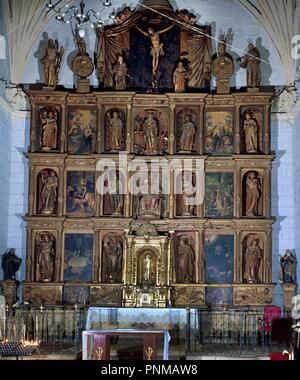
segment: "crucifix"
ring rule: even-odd
[[[155,32],[153,28],[148,28],[148,31],[146,32],[140,28],[141,27],[136,26],[137,30],[145,36],[149,38],[152,44],[150,55],[152,56],[152,65],[153,87],[157,89],[157,80],[159,61],[160,57],[165,55],[164,54],[163,45],[160,41],[160,35],[168,31],[173,28],[173,24],[160,31]]]

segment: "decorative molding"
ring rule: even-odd
[[[30,117],[30,111],[21,111],[13,109],[9,103],[2,97],[0,95],[0,108],[5,112],[11,117],[18,119],[29,119]]]

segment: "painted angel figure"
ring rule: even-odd
[[[149,38],[150,38],[152,44],[151,53],[150,53],[152,57],[152,69],[153,75],[156,75],[158,70],[159,62],[159,58],[165,54],[163,49],[163,45],[160,41],[160,35],[168,31],[172,28],[173,28],[173,24],[168,27],[160,31],[155,32],[153,28],[148,28],[148,32],[143,31],[142,29],[137,26],[136,25],[137,30],[145,36]]]

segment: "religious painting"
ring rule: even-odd
[[[186,170],[177,176],[176,181],[176,216],[178,216],[186,218],[193,217],[197,216],[196,197],[196,188],[195,190],[196,182],[196,175],[191,171]]]
[[[93,261],[93,234],[65,234],[64,257],[64,281],[71,281],[90,282],[92,281]]]
[[[205,185],[206,203],[206,216],[210,218],[233,218],[234,214],[234,173],[210,173],[206,173]]]
[[[229,111],[210,111],[206,112],[205,131],[205,153],[212,155],[230,155],[234,153],[234,116],[233,112]]]
[[[89,304],[89,300],[90,296],[89,287],[85,286],[65,286],[64,289],[63,295],[63,299],[64,303],[71,305],[80,305],[84,306],[88,304]]]
[[[243,216],[248,218],[263,217],[263,176],[257,171],[252,170],[244,174],[243,179],[243,195],[242,212]]]
[[[97,109],[73,109],[68,111],[67,125],[68,141],[68,153],[76,155],[85,154],[90,154],[96,152],[97,131]]]
[[[241,110],[241,145],[242,153],[253,154],[259,154],[263,153],[263,108],[249,108],[243,107]]]
[[[55,285],[43,285],[40,284],[36,285],[29,285],[25,287],[23,294],[24,301],[38,306],[45,305],[60,305],[62,300],[62,287]]]
[[[104,130],[105,148],[105,152],[116,153],[126,150],[126,144],[125,146],[126,138],[126,118],[125,111],[118,108],[114,108],[107,111],[105,115],[105,126]]]
[[[90,217],[95,216],[95,173],[91,172],[83,171],[68,171],[67,174],[67,184],[66,207],[66,212],[68,216],[75,217]]]
[[[233,283],[234,277],[234,235],[219,235],[205,234],[205,282],[209,284],[229,284]]]
[[[198,127],[199,122],[198,121],[198,117],[195,111],[191,110],[193,109],[186,108],[177,113],[176,122],[176,152],[181,154],[190,154],[199,152]]]
[[[123,249],[124,233],[120,231],[112,231],[106,234],[103,234],[102,239],[102,283],[109,283],[113,284],[122,283],[123,254]]]
[[[39,149],[46,152],[55,151],[59,149],[58,142],[59,144],[59,112],[58,108],[54,107],[40,107],[38,114],[38,121],[37,125],[39,126],[37,133],[39,140]]]
[[[149,156],[162,155],[167,153],[168,149],[169,121],[167,116],[165,112],[159,110],[151,109],[140,111],[140,113],[136,116],[134,123],[134,153],[138,155],[144,155]]]
[[[233,303],[233,288],[206,288],[206,305],[218,306],[219,305],[232,305]]]
[[[104,182],[104,188],[108,190],[103,192],[103,216],[109,216],[120,217],[124,215],[125,197],[124,193],[126,188],[125,179],[122,173],[118,171],[112,170],[107,172],[106,180]]]
[[[51,216],[57,214],[58,208],[58,175],[54,170],[50,169],[44,169],[37,175],[37,214],[47,216]]]
[[[243,270],[243,283],[254,284],[262,283],[263,282],[264,244],[263,237],[258,234],[250,234],[245,236],[242,242],[242,254],[243,260],[242,264]]]
[[[176,283],[181,284],[191,284],[195,282],[196,276],[196,238],[195,233],[188,232],[184,233],[178,233],[176,234],[174,246],[175,246],[175,253],[174,257],[175,265],[176,279]]]

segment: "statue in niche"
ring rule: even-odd
[[[261,182],[256,172],[251,172],[247,174],[246,187],[246,216],[252,217],[255,216],[259,216],[258,213],[259,202],[261,197]]]
[[[244,125],[243,126],[245,134],[246,144],[246,149],[247,153],[258,153],[258,138],[259,126],[257,121],[255,120],[250,112],[246,112],[245,117]]]
[[[112,210],[113,216],[119,216],[123,215],[124,200],[124,196],[120,192],[120,178],[119,173],[115,174],[116,173],[110,173],[110,178],[109,176],[108,182],[109,192]]]
[[[150,189],[148,194],[148,192],[144,194],[140,192],[137,196],[136,208],[135,215],[137,219],[142,218],[160,218],[162,213],[161,211],[162,205],[162,195],[160,191],[159,194],[150,194]],[[148,179],[145,179],[143,183],[143,187],[147,187],[149,189],[149,183]]]
[[[58,181],[56,173],[54,171],[50,171],[50,174],[46,174],[44,171],[41,175],[42,189],[40,197],[42,202],[42,205],[41,214],[46,215],[53,215],[54,213],[57,199],[57,195]]]
[[[152,45],[150,54],[152,57],[152,65],[153,83],[153,87],[157,88],[157,84],[158,70],[160,58],[162,56],[164,56],[163,44],[160,41],[160,35],[164,33],[165,33],[173,28],[173,24],[168,27],[160,31],[155,32],[153,28],[148,28],[148,32],[146,32],[136,25],[137,30],[145,36],[149,38],[151,42]]]
[[[151,272],[152,266],[151,257],[150,255],[146,255],[144,259],[144,265],[143,280],[146,282],[150,282],[151,280]]]
[[[110,150],[113,152],[119,152],[122,148],[122,144],[123,134],[124,124],[123,120],[119,117],[119,115],[117,111],[113,111],[112,115],[112,119],[108,113],[109,122],[110,140]]]
[[[259,273],[261,264],[263,259],[263,257],[260,246],[260,240],[258,239],[248,238],[246,252],[245,250],[244,256],[245,268],[243,277],[246,282],[250,284],[259,283],[262,281],[259,277]]]
[[[177,250],[178,269],[177,274],[177,283],[193,283],[194,279],[195,256],[195,253],[192,247],[189,243],[189,237],[181,237]]]
[[[56,109],[42,109],[39,116],[40,117],[41,129],[41,149],[47,151],[54,150],[52,149],[57,149],[58,124],[58,113]]]
[[[9,249],[2,257],[2,266],[4,277],[4,281],[9,280],[16,280],[16,274],[19,270],[21,266],[22,260],[23,259],[18,258],[15,253],[15,249]]]
[[[117,283],[121,282],[122,272],[123,251],[123,247],[121,242],[118,237],[108,236],[110,237],[105,238],[103,244],[103,253],[104,261],[106,264],[105,282],[109,283]]]
[[[185,153],[183,152],[191,153],[193,152],[194,142],[195,144],[196,127],[190,115],[186,113],[183,118],[182,131],[180,138],[180,152]]]
[[[287,249],[285,253],[280,259],[280,266],[279,279],[282,283],[287,284],[296,284],[297,282],[296,276],[297,262],[296,256],[294,255],[292,251],[288,250]]]
[[[143,124],[143,129],[146,148],[146,153],[149,155],[155,155],[159,152],[157,152],[159,143],[158,132],[158,124],[154,117],[152,113],[148,113],[148,115]]]
[[[195,211],[195,206],[193,203],[195,196],[195,190],[192,182],[193,182],[192,174],[187,172],[183,174],[183,178],[182,183],[183,187],[182,200],[182,207],[181,205],[182,211],[182,216],[185,217],[189,216],[193,216]]]
[[[128,76],[128,69],[126,64],[124,61],[124,57],[120,54],[117,59],[117,63],[115,65],[113,69],[114,79],[114,88],[117,90],[125,90],[127,86],[127,82],[126,79]]]
[[[183,62],[179,62],[177,67],[174,72],[173,78],[173,82],[175,87],[175,92],[180,93],[180,92],[184,92],[186,88],[186,80],[188,77],[188,73],[183,64]]]
[[[38,234],[36,238],[36,243],[37,265],[37,281],[44,282],[52,282],[54,279],[54,272],[56,252],[55,251],[55,239],[52,234],[45,232],[41,232],[43,233]]]
[[[64,48],[62,47],[59,48],[58,42],[57,40],[49,39],[47,48],[45,50],[44,57],[40,60],[44,67],[44,86],[52,88],[56,88],[58,84],[58,77],[64,51]]]
[[[241,68],[246,69],[247,71],[247,87],[252,88],[260,87],[262,78],[261,74],[260,63],[260,53],[256,47],[251,43],[248,46],[248,51],[244,58],[243,62],[241,64]],[[239,58],[240,62],[243,58]]]

